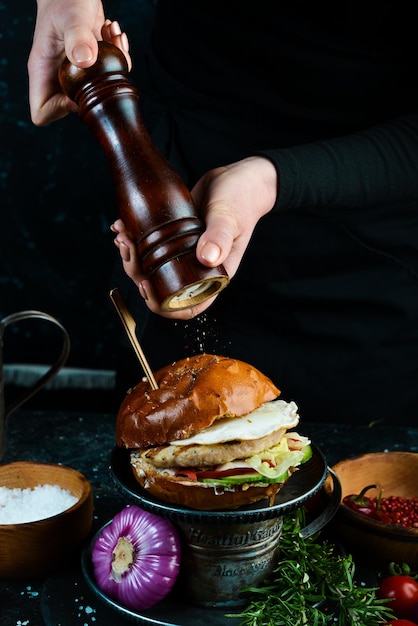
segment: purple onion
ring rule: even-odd
[[[92,559],[97,585],[104,593],[124,606],[134,610],[143,610],[151,607],[161,600],[169,593],[177,578],[180,566],[180,542],[176,529],[169,521],[143,510],[136,506],[128,506],[119,512],[102,531],[95,541],[92,552]]]

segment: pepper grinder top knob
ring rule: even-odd
[[[99,42],[99,55],[96,63],[89,68],[81,69],[73,65],[66,59],[60,68],[59,79],[63,91],[78,104],[79,116],[97,138],[107,157],[115,189],[119,215],[126,227],[130,237],[135,243],[139,260],[143,273],[149,280],[162,309],[166,311],[176,311],[191,307],[214,296],[228,284],[229,278],[223,266],[208,268],[196,259],[196,244],[205,227],[196,213],[190,193],[182,179],[166,160],[154,144],[144,124],[140,110],[138,90],[129,82],[128,67],[124,54],[115,46],[107,42]]]

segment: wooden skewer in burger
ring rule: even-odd
[[[273,505],[275,495],[297,467],[311,456],[310,441],[292,430],[300,423],[296,403],[276,399],[281,393],[272,381],[251,365],[235,359],[209,354],[201,354],[175,362],[157,371],[154,377],[159,388],[153,389],[148,381],[142,381],[128,392],[119,409],[116,424],[116,444],[130,450],[130,460],[135,477],[141,486],[154,496],[166,502],[200,510],[221,510],[234,509],[266,498]]]

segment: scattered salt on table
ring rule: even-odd
[[[78,498],[72,495],[70,491],[63,489],[57,485],[46,485],[39,485],[32,489],[30,488],[25,489],[15,488],[0,487],[0,524],[13,524],[31,522],[47,518],[58,514],[66,510],[72,506],[77,502]]]

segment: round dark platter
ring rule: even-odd
[[[281,516],[305,504],[321,490],[328,474],[330,474],[334,484],[334,496],[327,505],[303,530],[304,536],[309,536],[322,529],[334,515],[340,501],[340,486],[337,478],[327,466],[324,455],[313,445],[313,454],[311,459],[300,467],[291,477],[277,495],[273,505],[269,507],[267,502],[255,504],[232,511],[199,511],[167,504],[149,495],[137,482],[131,469],[128,451],[116,447],[112,452],[110,462],[110,474],[116,485],[131,501],[145,510],[164,517],[174,522],[190,522],[194,523],[209,522],[214,524],[251,523]],[[83,552],[82,559],[83,574],[89,587],[101,601],[127,619],[141,624],[167,626],[206,626],[208,622],[213,626],[237,626],[241,621],[234,617],[226,617],[227,613],[238,612],[237,606],[209,608],[192,605],[176,585],[169,595],[152,608],[142,612],[135,612],[123,606],[103,593],[96,584],[91,558],[91,554],[96,537],[101,533],[101,528]]]

